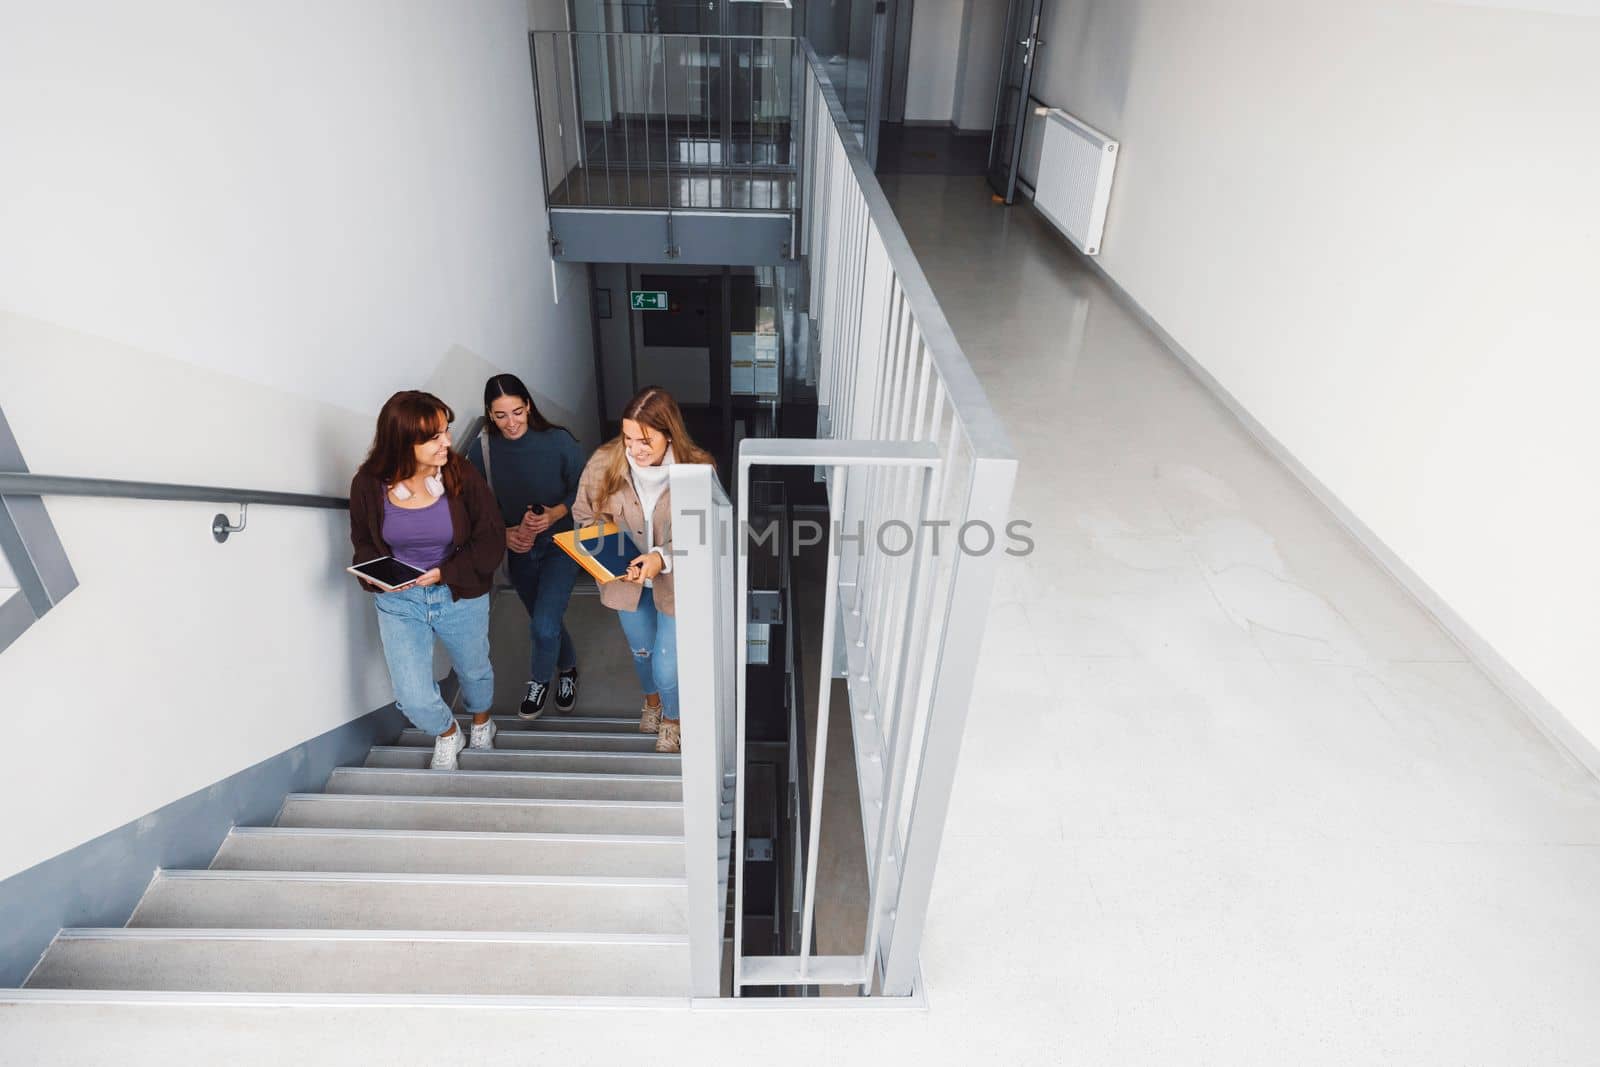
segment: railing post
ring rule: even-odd
[[[994,534],[994,544],[987,553],[967,555],[958,544],[951,546],[957,553],[942,626],[944,637],[936,667],[919,771],[914,786],[898,892],[884,898],[896,902],[894,912],[884,918],[882,945],[887,941],[881,987],[883,995],[906,996],[912,992],[928,903],[951,796],[960,747],[972,695],[992,593],[1004,549],[1009,507],[1017,468],[1016,460],[975,458],[963,513],[967,522],[983,521]]]
[[[682,743],[681,764],[692,996],[713,998],[720,995],[725,895],[720,882],[719,844],[723,791],[723,769],[719,755],[722,713],[727,709],[718,684],[725,658],[733,653],[725,640],[718,640],[718,627],[702,622],[717,619],[732,606],[718,603],[724,585],[720,571],[728,565],[717,532],[717,495],[714,469],[708,465],[674,464],[668,471],[673,522],[673,579],[677,618],[695,622],[678,628],[678,662]]]

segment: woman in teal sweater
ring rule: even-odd
[[[575,646],[562,620],[579,571],[576,563],[554,543],[553,535],[572,528],[571,510],[585,460],[572,433],[544,419],[520,378],[504,373],[487,380],[484,398],[487,427],[468,451],[468,457],[492,487],[506,526],[507,572],[529,615],[531,644],[530,677],[518,715],[525,720],[537,719],[543,713],[554,676],[556,708],[570,713],[577,699],[577,662]]]

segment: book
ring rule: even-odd
[[[577,562],[581,567],[602,584],[619,579],[623,576],[632,560],[643,554],[627,534],[614,523],[607,523],[601,526],[593,526],[561,532],[554,535],[555,543]]]

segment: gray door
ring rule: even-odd
[[[988,176],[991,186],[1008,204],[1013,203],[1026,119],[1029,107],[1029,93],[1038,49],[1042,44],[1038,37],[1043,0],[1011,0],[1003,46],[1005,51],[1002,61],[989,157]]]

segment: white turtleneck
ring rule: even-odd
[[[668,488],[669,473],[668,468],[675,460],[670,443],[660,463],[654,466],[642,466],[637,463],[631,453],[624,450],[630,469],[633,485],[641,504],[645,525],[646,551],[655,551],[663,560],[663,573],[671,573],[671,559],[656,542],[653,525],[653,513],[655,505]],[[646,579],[645,588],[653,588],[653,581]]]

